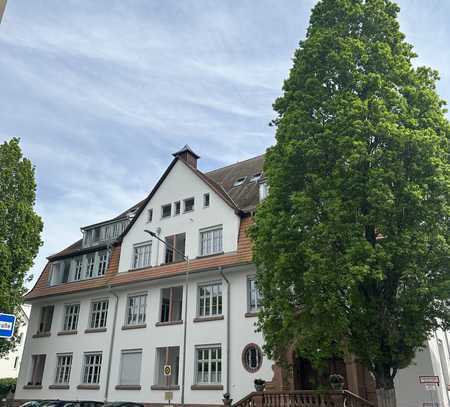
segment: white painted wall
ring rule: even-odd
[[[186,232],[186,243],[185,254],[191,259],[199,256],[200,252],[200,229],[206,228],[217,225],[223,225],[223,252],[237,251],[237,240],[239,231],[240,219],[233,209],[187,166],[182,160],[178,160],[173,168],[125,237],[122,242],[119,268],[119,272],[126,272],[132,267],[133,257],[133,245],[152,240],[152,266],[164,263],[165,249],[164,244],[159,242],[143,230],[148,229],[155,232],[161,227],[161,238],[179,233]],[[183,207],[180,215],[174,216],[174,210],[172,206],[172,217],[161,219],[161,206],[183,200],[195,196],[195,206],[193,211],[183,214]],[[210,205],[207,209],[203,207],[203,193],[210,193]],[[151,207],[153,211],[153,222],[148,223],[148,211]]]
[[[8,353],[7,355],[0,359],[0,378],[7,378],[11,377],[14,378],[18,376],[19,370],[20,365],[25,342],[28,325],[28,319],[30,315],[31,307],[28,305],[23,305],[22,308],[23,313],[22,322],[18,329],[18,334],[22,336],[21,342],[17,345],[15,350]]]
[[[430,403],[434,401],[436,406],[443,407],[450,407],[450,393],[447,389],[448,383],[450,361],[449,334],[439,329],[427,342],[425,348],[421,351],[417,353],[412,365],[405,369],[399,371],[395,379],[395,384],[397,396],[397,407],[422,407],[424,403]],[[419,383],[419,376],[438,376],[440,383],[436,390],[428,391],[423,384]],[[442,365],[438,345],[438,341],[442,341],[442,348],[444,351],[444,358],[447,362],[447,366]],[[443,374],[445,369],[447,370],[447,375]]]
[[[242,365],[241,356],[244,347],[249,343],[257,343],[262,347],[262,334],[253,332],[256,318],[246,318],[247,306],[247,277],[255,273],[254,266],[228,269],[224,272],[231,284],[231,313],[227,313],[228,302],[226,285],[218,270],[191,275],[188,293],[188,330],[187,341],[186,388],[185,399],[187,403],[202,404],[221,404],[222,395],[226,390],[226,352],[227,348],[226,337],[227,318],[231,318],[231,355],[230,359],[231,383],[230,393],[235,402],[252,391],[254,378],[272,379],[272,362],[264,357],[261,369],[253,374],[246,371]],[[91,299],[103,297],[106,291],[101,291],[96,293],[82,296],[67,296],[53,300],[55,307],[51,336],[43,338],[31,338],[37,329],[40,307],[49,303],[38,303],[33,306],[30,325],[16,395],[18,399],[46,398],[103,400],[104,396],[114,307],[114,297],[110,294],[110,306],[108,316],[107,333],[83,333],[88,324]],[[155,326],[160,314],[160,298],[161,288],[184,284],[184,278],[172,278],[128,286],[117,292],[119,298],[115,339],[110,380],[110,400],[123,400],[159,403],[164,403],[164,390],[150,390],[155,378],[155,352],[157,347],[180,346],[180,386],[181,382],[183,339],[183,325]],[[222,378],[223,390],[191,390],[191,385],[195,383],[195,345],[222,344]],[[218,280],[223,282],[223,321],[192,322],[197,315],[197,294],[198,284]],[[143,349],[141,379],[142,390],[115,390],[119,380],[120,359],[121,349]],[[76,386],[81,382],[82,358],[83,352],[103,350],[103,359],[100,390],[77,390]],[[146,328],[131,330],[122,330],[125,320],[127,295],[137,292],[147,292]],[[73,363],[69,390],[52,390],[47,387],[53,383],[56,367],[56,353],[73,352]],[[58,336],[55,334],[62,329],[64,304],[79,300],[81,304],[78,335]],[[23,390],[29,376],[31,354],[45,353],[47,357],[44,371],[43,388],[39,390]],[[174,391],[174,402],[181,402],[181,389]]]

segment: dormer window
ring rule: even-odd
[[[267,197],[268,193],[268,186],[266,182],[261,182],[259,186],[259,200],[260,202],[264,200]]]
[[[256,182],[260,180],[262,175],[262,173],[257,173],[255,174],[251,177],[250,182]]]
[[[239,178],[234,182],[233,187],[236,187],[242,185],[245,181],[247,177],[241,177]]]
[[[171,216],[171,204],[166,204],[161,207],[161,216],[162,218],[166,218]]]

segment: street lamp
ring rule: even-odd
[[[152,231],[146,229],[145,232],[149,234],[167,247],[171,250],[179,254],[187,262],[185,280],[185,298],[184,317],[183,326],[184,324],[183,345],[183,354],[182,377],[182,385],[181,402],[181,406],[184,407],[185,405],[185,384],[186,362],[186,350],[187,328],[187,316],[188,294],[188,286],[190,265],[190,261],[189,257],[164,240],[159,237],[159,235]]]

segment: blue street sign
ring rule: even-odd
[[[13,335],[14,331],[14,327],[16,319],[15,315],[0,313],[0,338],[11,338]]]

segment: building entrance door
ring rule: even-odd
[[[328,359],[321,368],[317,369],[313,367],[311,362],[308,359],[300,357],[296,357],[294,360],[294,382],[295,390],[309,390],[330,389],[329,376],[334,373],[341,374],[344,378],[344,383],[347,383],[345,363],[343,359],[339,358]]]

